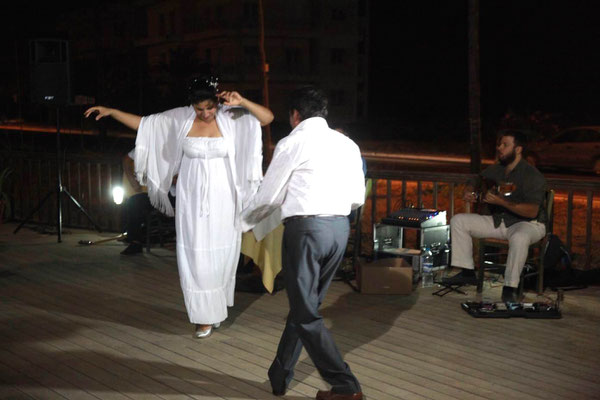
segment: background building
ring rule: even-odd
[[[250,99],[262,102],[262,76],[259,42],[259,0],[214,0],[210,1],[170,0],[155,1],[139,0],[127,3],[110,2],[101,6],[82,7],[63,13],[58,28],[70,42],[73,93],[94,97],[97,103],[110,105],[145,114],[184,104],[186,84],[193,75],[213,72],[221,77],[221,90],[234,88]],[[303,84],[315,84],[325,89],[330,97],[330,118],[335,125],[345,125],[363,121],[367,119],[368,77],[368,0],[297,1],[264,0],[265,51],[268,67],[270,105],[276,116],[275,128],[287,129],[286,95],[291,89]]]

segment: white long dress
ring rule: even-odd
[[[183,142],[183,153],[177,186],[176,224],[177,236],[177,256],[181,285],[190,322],[196,324],[211,324],[223,321],[227,318],[227,306],[233,306],[236,270],[241,244],[241,229],[235,229],[236,195],[232,179],[232,172],[228,158],[227,145],[224,138],[186,137]]]

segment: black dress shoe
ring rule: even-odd
[[[143,245],[139,243],[133,242],[124,250],[119,254],[126,255],[132,255],[140,253],[142,253],[143,249]]]
[[[285,373],[276,359],[269,369],[267,373],[272,390],[273,395],[278,396],[284,396],[287,390],[287,386],[286,382]]]
[[[505,302],[515,303],[519,302],[518,289],[518,288],[509,287],[507,286],[503,286],[502,293],[502,301]]]
[[[442,284],[449,285],[476,285],[478,282],[478,280],[474,270],[468,269],[462,269],[460,272],[453,276],[448,278],[443,278],[441,281]]]

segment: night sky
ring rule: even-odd
[[[600,123],[600,8],[595,1],[513,0],[483,0],[481,4],[480,32],[483,128],[488,131],[494,129],[502,115],[508,111],[524,115],[538,111],[550,113],[564,124]],[[371,0],[371,40],[370,119],[377,122],[378,128],[406,127],[414,132],[421,130],[436,135],[445,132],[450,135],[464,135],[467,115],[467,0],[437,1],[389,1]],[[10,44],[14,35],[34,37],[51,31],[55,14],[82,2],[22,2],[12,12],[2,14],[2,71],[5,76],[10,74],[13,62],[5,63],[15,51]]]
[[[555,120],[562,124],[600,123],[600,6],[594,1],[534,1],[530,0],[504,1],[481,1],[480,35],[483,132],[492,130],[507,110],[520,115],[529,115],[534,112],[550,113]],[[393,7],[386,2],[373,1],[372,6],[372,70],[383,71],[373,75],[371,89],[372,118],[397,121],[410,126],[421,123],[435,129],[465,130],[468,103],[467,78],[467,1],[431,2],[396,2]]]

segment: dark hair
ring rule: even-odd
[[[304,120],[313,117],[319,117],[326,118],[328,114],[327,105],[328,107],[328,101],[327,97],[323,91],[313,86],[306,86],[294,90],[290,95],[288,102],[289,111],[297,110],[300,115],[300,120]]]
[[[527,144],[528,140],[526,135],[522,132],[517,130],[504,130],[499,133],[498,138],[499,139],[506,136],[513,137],[513,139],[515,147],[519,146],[522,147],[522,151],[524,154]]]
[[[218,77],[208,76],[194,77],[190,82],[188,86],[188,100],[191,104],[195,104],[207,100],[211,100],[217,103],[218,101],[216,95],[218,91]]]

